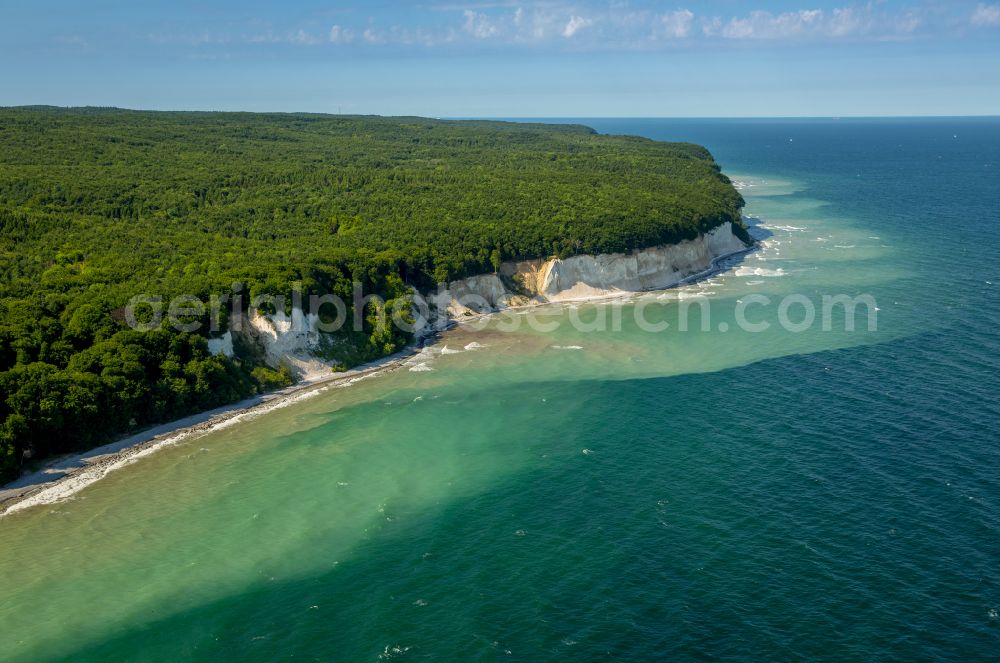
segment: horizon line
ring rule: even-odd
[[[791,115],[558,115],[467,115],[445,116],[413,114],[349,113],[303,110],[242,110],[171,108],[134,108],[111,105],[91,105],[18,104],[14,105],[0,105],[1,110],[54,109],[61,110],[114,110],[140,112],[278,114],[291,115],[318,115],[350,117],[417,118],[451,121],[474,120],[494,120],[498,121],[551,119],[568,120],[616,120],[631,119],[654,120],[738,120],[771,119],[791,120],[798,119],[824,119],[831,120],[854,119],[985,119],[1000,118],[1000,114],[883,114]]]

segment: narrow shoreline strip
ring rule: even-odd
[[[240,421],[276,410],[331,387],[347,386],[397,368],[417,352],[418,348],[411,346],[400,352],[350,370],[299,383],[281,390],[252,397],[239,402],[156,426],[114,442],[80,453],[56,459],[0,488],[0,517],[34,506],[54,503],[67,498],[110,473],[162,448],[227,427]]]

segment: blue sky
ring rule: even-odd
[[[0,104],[111,105],[135,108],[221,110],[264,110],[492,117],[970,115],[1000,115],[1000,2],[913,0],[861,2],[806,0],[772,2],[611,0],[431,0],[408,2],[315,0],[194,2],[190,1],[34,0],[0,6]]]

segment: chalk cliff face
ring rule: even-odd
[[[536,260],[503,263],[498,274],[484,274],[450,282],[447,289],[430,298],[439,311],[454,319],[496,311],[509,307],[609,296],[620,293],[669,288],[691,276],[711,269],[718,258],[747,250],[747,246],[733,234],[731,224],[727,223],[709,232],[682,243],[634,251],[628,254],[581,255],[566,259]],[[307,378],[328,374],[331,364],[316,358],[323,336],[317,327],[319,317],[296,308],[291,315],[263,315],[252,310],[239,327],[208,343],[212,353],[232,356],[234,333],[241,343],[254,349],[274,369],[286,363],[299,378]]]
[[[298,378],[309,378],[330,373],[330,365],[316,358],[314,354],[320,347],[321,333],[317,327],[319,320],[318,314],[305,314],[300,308],[293,308],[290,317],[283,314],[264,315],[252,310],[248,317],[243,319],[237,333],[244,344],[254,348],[259,352],[268,366],[278,368],[285,363]]]
[[[233,357],[235,353],[234,349],[232,332],[228,331],[224,334],[217,338],[208,339],[208,349],[211,354],[216,355],[223,355],[227,357]]]
[[[449,314],[456,318],[478,313],[494,311],[513,305],[553,302],[608,296],[620,293],[668,288],[695,274],[711,269],[715,259],[745,250],[747,246],[733,234],[731,224],[727,223],[699,237],[676,244],[638,250],[628,254],[581,255],[566,259],[536,260],[506,263],[501,266],[500,275],[482,275],[451,282],[444,296]],[[510,293],[503,281],[516,282],[527,297]]]
[[[495,274],[484,274],[450,282],[446,291],[439,294],[435,299],[439,308],[446,307],[448,316],[455,318],[465,315],[467,311],[479,313],[492,311],[515,304],[511,300],[518,297],[508,290],[499,276]]]

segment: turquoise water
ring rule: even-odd
[[[456,329],[401,370],[320,393],[282,409],[164,449],[90,486],[68,501],[26,509],[0,519],[0,660],[274,660],[622,660],[677,659],[992,660],[1000,649],[1000,489],[998,475],[1000,274],[995,266],[1000,226],[1000,120],[934,120],[765,121],[593,120],[597,130],[706,144],[743,189],[763,247],[709,280],[675,291],[642,295],[623,302],[552,307],[542,321],[558,327],[544,332],[531,329],[523,317],[493,320],[485,330]],[[798,333],[782,328],[773,309],[789,294],[819,303],[822,295],[871,295],[878,305],[877,330],[845,331],[842,313]],[[741,330],[735,310],[755,294],[769,297],[773,305],[748,309],[748,318],[773,323],[765,332]],[[634,317],[639,308],[649,320],[673,322],[664,332],[643,331]],[[698,298],[688,329],[678,330],[678,311]],[[607,323],[604,330],[574,329],[573,321]]]

